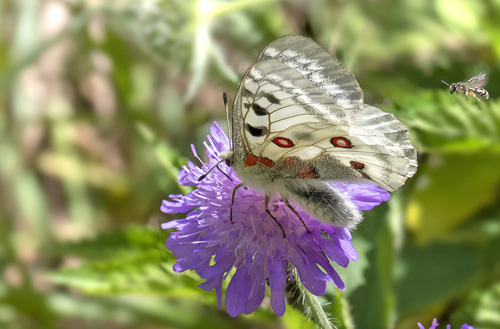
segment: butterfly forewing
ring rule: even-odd
[[[259,57],[258,61],[271,59],[275,59],[298,71],[304,77],[330,97],[338,104],[346,108],[356,108],[358,104],[363,102],[363,93],[359,85],[354,76],[343,67],[342,64],[320,46],[309,38],[300,36],[286,36],[273,41],[270,45],[265,48]]]
[[[349,126],[348,116],[345,109],[336,104],[334,100],[312,84],[310,80],[301,75],[298,71],[274,59],[256,62],[249,70],[244,77],[237,96],[241,97],[241,110],[242,123],[241,135],[243,144],[247,154],[267,140],[271,139],[286,129],[296,125],[301,125],[308,122],[335,122],[340,125]]]

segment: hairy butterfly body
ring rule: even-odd
[[[363,103],[363,92],[354,77],[333,57],[311,39],[299,36],[286,36],[272,42],[260,55],[258,60],[246,71],[235,97],[232,116],[232,131],[233,149],[224,156],[225,160],[237,173],[243,184],[262,190],[268,195],[278,192],[284,200],[294,200],[312,215],[325,223],[353,228],[362,220],[362,215],[353,204],[331,186],[330,181],[371,181],[390,192],[399,188],[417,170],[416,151],[410,141],[407,128],[391,114]]]

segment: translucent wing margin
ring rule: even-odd
[[[352,73],[348,72],[339,61],[311,39],[303,36],[285,36],[274,41],[265,48],[257,60],[260,61],[274,59],[295,69],[306,78],[310,80],[312,84],[334,99],[335,102],[345,108],[350,108],[355,107],[363,102],[363,92]]]

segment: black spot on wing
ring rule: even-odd
[[[249,90],[248,88],[244,88],[243,92],[243,96],[248,98],[252,98],[254,97],[254,93]]]
[[[264,108],[258,104],[257,103],[253,103],[252,106],[252,108],[254,112],[257,116],[264,116],[268,114],[265,108]]]
[[[278,98],[277,98],[272,94],[267,94],[263,96],[272,104],[280,104],[280,102]]]
[[[263,136],[268,133],[268,128],[266,127],[255,127],[249,124],[246,124],[245,127],[248,132],[253,136],[255,137],[259,137]]]

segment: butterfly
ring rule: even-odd
[[[287,200],[295,201],[318,220],[331,225],[353,228],[362,220],[362,216],[353,203],[330,185],[329,181],[370,181],[390,192],[402,186],[417,170],[416,150],[411,143],[407,128],[391,114],[363,103],[363,93],[354,76],[345,69],[338,60],[311,39],[303,36],[285,36],[274,41],[264,49],[254,64],[250,66],[244,75],[235,97],[232,115],[232,149],[224,154],[222,160],[232,167],[244,185],[263,191],[266,196],[266,209],[271,217],[276,220],[267,207],[270,195],[279,194],[288,206],[298,215]]]
[[[487,82],[487,75],[484,71],[470,78],[467,82],[460,82],[449,84],[443,80],[440,80],[449,87],[450,94],[453,94],[456,90],[457,94],[461,93],[465,95],[467,100],[469,96],[473,96],[476,100],[481,101],[477,96],[478,95],[488,100],[489,99],[489,95],[488,91],[484,87]]]

